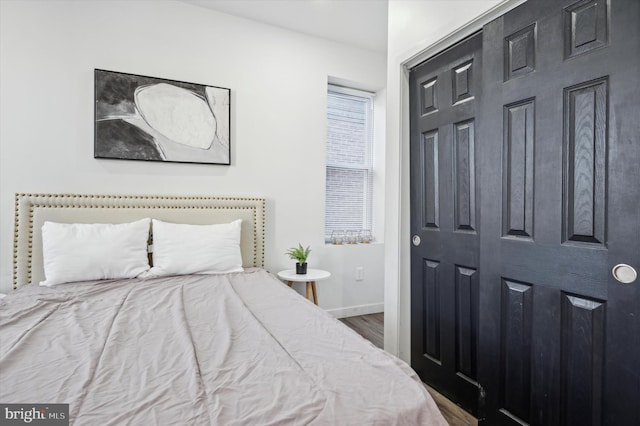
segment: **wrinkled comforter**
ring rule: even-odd
[[[0,300],[0,403],[69,403],[72,425],[279,425],[434,425],[447,424],[411,369],[399,359],[381,351],[263,270],[253,268],[243,273],[219,275],[193,275],[143,280],[137,279],[66,284],[51,288],[29,285]]]

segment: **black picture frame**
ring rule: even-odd
[[[105,70],[94,69],[94,158],[228,165],[231,165],[231,90],[227,88]]]

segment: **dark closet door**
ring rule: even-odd
[[[422,379],[442,393],[472,412],[477,412],[477,364],[479,209],[476,184],[477,177],[475,161],[478,148],[476,125],[477,106],[480,93],[480,80],[482,35],[478,34],[412,70],[410,75],[411,105],[411,229],[413,240],[411,259],[411,363]]]
[[[640,425],[640,283],[620,283],[631,280],[640,263],[640,0],[531,0],[483,28],[483,96],[479,103],[484,118],[477,126],[483,137],[479,158],[482,215],[481,222],[479,381],[486,392],[486,425]]]

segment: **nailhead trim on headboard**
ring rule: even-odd
[[[145,195],[92,195],[70,194],[41,194],[17,193],[15,197],[15,213],[13,259],[13,288],[32,282],[33,232],[34,209],[39,208],[103,208],[152,209],[156,208],[173,209],[253,210],[253,266],[264,267],[266,201],[264,198],[241,197],[177,196]],[[28,229],[26,239],[22,232],[25,222]]]

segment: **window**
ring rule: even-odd
[[[372,226],[373,162],[373,94],[366,92],[329,85],[328,92],[327,125],[326,199],[325,204],[325,241],[330,242],[332,231],[370,230]]]

